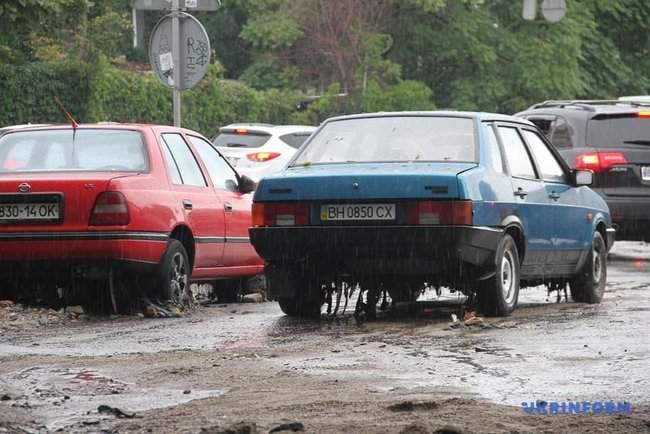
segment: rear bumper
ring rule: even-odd
[[[95,231],[78,232],[0,233],[0,262],[26,262],[41,261],[64,262],[105,261],[119,261],[155,264],[159,262],[167,246],[168,235],[163,233],[148,232],[110,231],[103,232]]]
[[[474,271],[483,267],[493,267],[493,259],[499,240],[503,233],[502,229],[485,227],[459,226],[313,226],[309,227],[263,227],[250,229],[251,242],[261,257],[271,264],[282,267],[287,267],[299,262],[311,264],[320,271],[361,275],[389,274],[398,275],[420,275],[459,274],[465,265]]]
[[[650,197],[621,197],[603,196],[609,207],[613,223],[617,226],[617,239],[622,240],[627,239],[650,240],[650,201]]]

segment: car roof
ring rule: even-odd
[[[302,125],[278,125],[254,123],[233,123],[219,128],[219,131],[230,130],[228,129],[244,128],[253,131],[257,131],[272,134],[279,134],[300,131],[312,131],[316,130],[316,126]]]
[[[165,125],[152,124],[136,123],[101,122],[100,122],[96,123],[78,124],[77,129],[82,130],[89,129],[113,129],[117,130],[122,129],[136,130],[140,131],[150,129],[157,131],[164,130],[171,130],[182,131],[188,134],[198,134],[198,132],[192,130]],[[22,125],[6,127],[0,129],[0,132],[33,131],[40,131],[55,130],[70,129],[73,127],[69,124],[34,124],[32,125]]]
[[[439,111],[411,111],[389,112],[385,112],[365,113],[350,115],[331,117],[327,121],[335,121],[347,119],[356,119],[363,118],[384,117],[417,116],[444,117],[459,117],[475,119],[479,121],[494,121],[511,122],[533,126],[534,124],[525,119],[509,115],[495,113],[463,111],[443,110]]]
[[[535,113],[544,114],[556,114],[560,113],[569,115],[585,117],[592,117],[598,114],[621,114],[634,113],[643,110],[650,110],[650,101],[641,99],[639,100],[634,100],[630,99],[609,100],[551,100],[536,104],[523,111],[516,114],[516,116]]]

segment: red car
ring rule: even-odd
[[[76,126],[47,126],[11,129],[0,134],[0,273],[6,279],[15,279],[17,274],[25,276],[45,275],[52,282],[65,287],[75,278],[112,279],[117,276],[124,285],[138,281],[148,287],[162,300],[181,297],[190,281],[211,281],[251,276],[261,272],[264,264],[250,244],[247,231],[251,224],[251,194],[256,184],[248,178],[238,174],[204,137],[193,131],[165,126],[126,124],[96,124]]]

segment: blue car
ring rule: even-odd
[[[414,301],[425,286],[448,287],[470,296],[485,315],[507,316],[516,308],[520,287],[547,284],[552,290],[569,287],[573,301],[600,303],[607,280],[607,253],[616,239],[608,207],[602,198],[587,186],[592,183],[592,171],[571,170],[532,122],[507,115],[468,112],[441,111],[362,114],[327,119],[280,173],[261,180],[254,197],[251,242],[265,260],[270,295],[288,316],[319,316],[327,284],[344,281],[368,290],[367,305],[375,306],[378,288],[386,290],[393,302]]]

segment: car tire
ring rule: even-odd
[[[302,300],[296,297],[284,297],[279,299],[278,298],[278,303],[283,313],[290,317],[309,318],[316,319],[320,318],[321,314],[322,301],[314,300]]]
[[[607,275],[607,246],[601,234],[596,230],[593,235],[591,250],[586,260],[579,273],[571,279],[569,283],[572,299],[577,302],[596,303],[600,303],[603,297],[606,285]]]
[[[214,295],[216,295],[218,303],[234,303],[239,302],[241,282],[240,279],[227,279],[225,280],[218,280],[214,282]]]
[[[182,243],[179,240],[171,239],[168,244],[167,249],[159,265],[157,273],[158,281],[158,295],[161,301],[165,302],[170,301],[176,303],[183,303],[189,289],[189,284],[191,277],[191,266],[187,252]]]
[[[509,316],[514,310],[517,304],[520,285],[520,264],[518,252],[516,244],[514,240],[509,234],[505,234],[501,239],[497,248],[495,256],[495,275],[484,281],[480,282],[477,295],[480,311],[487,316]]]

